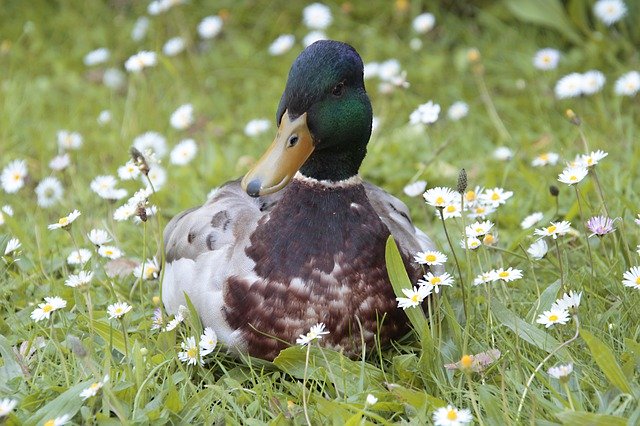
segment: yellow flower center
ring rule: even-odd
[[[510,275],[508,271],[503,271],[498,274],[500,278],[505,278],[509,276]]]
[[[441,196],[440,196],[435,200],[435,204],[439,205],[444,204],[445,201],[443,197]]]
[[[55,420],[53,419],[51,419],[47,421],[42,425],[45,426],[55,426]]]
[[[549,63],[551,62],[551,58],[548,56],[544,56],[542,59],[544,63]]]
[[[96,390],[100,389],[101,385],[100,383],[93,383],[90,387],[91,390],[98,391]]]
[[[635,281],[636,285],[640,286],[640,276],[638,277],[637,277]]]
[[[415,295],[411,296],[410,300],[417,303],[419,298],[418,294],[413,294]]]
[[[484,229],[480,227],[476,227],[478,228],[475,228],[475,232],[479,234],[480,234],[484,233]]]
[[[437,258],[436,257],[434,254],[429,254],[425,256],[425,260],[428,262],[432,262],[436,261]]]
[[[121,314],[123,312],[123,308],[119,307],[118,306],[115,310],[116,315],[117,314]]]
[[[105,249],[105,254],[108,256],[113,255],[114,252],[111,250],[107,249],[106,251]]]
[[[438,278],[437,276],[435,277],[433,277],[430,281],[431,284],[434,285],[434,286],[439,284],[442,281],[439,276]]]
[[[493,243],[495,240],[495,239],[492,234],[486,234],[483,240],[484,243],[489,245]]]
[[[447,419],[451,421],[454,421],[458,419],[458,415],[456,411],[454,410],[449,410],[447,414]]]
[[[545,162],[549,160],[549,156],[548,153],[544,153],[546,154],[542,154],[538,157],[543,161],[545,161]]]
[[[187,350],[187,356],[190,358],[196,358],[197,354],[197,350],[195,347]]]
[[[483,207],[480,206],[476,208],[476,213],[480,214],[484,213],[486,209]]]
[[[63,217],[59,219],[58,224],[64,226],[68,224],[69,222],[69,221],[68,217]]]
[[[44,313],[46,313],[50,312],[54,310],[53,306],[49,304],[46,304],[42,309]]]
[[[570,181],[577,181],[578,179],[579,178],[575,175],[571,175],[569,178]]]
[[[450,205],[448,206],[447,207],[447,212],[451,213],[456,211],[456,207],[454,205]]]
[[[547,230],[548,233],[551,234],[555,232],[557,228],[555,225],[552,225],[548,227]]]
[[[473,356],[471,355],[463,355],[460,361],[460,365],[465,369],[467,369],[471,368],[473,361]]]
[[[472,191],[468,191],[465,195],[466,200],[469,201],[473,201],[476,199],[476,195],[475,191],[471,190]]]
[[[495,201],[499,200],[500,199],[500,195],[496,192],[494,192],[491,197],[492,200]]]
[[[557,315],[553,314],[548,317],[549,321],[550,321],[554,322],[558,320],[560,318]]]
[[[20,173],[16,172],[15,172],[12,177],[14,181],[20,181],[22,179],[22,175]]]

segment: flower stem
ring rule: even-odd
[[[311,426],[312,424],[309,417],[307,405],[306,390],[306,386],[308,367],[309,362],[310,350],[311,342],[307,346],[305,361],[305,365],[303,377],[303,381],[302,385],[303,387],[302,391],[303,405],[304,416],[308,426]]]
[[[560,275],[561,287],[566,293],[566,289],[564,283],[564,277],[563,266],[560,249],[559,248],[559,244],[557,239],[558,238],[554,239],[558,259],[558,263],[560,271]]]
[[[586,226],[585,227],[585,235],[586,243],[590,261],[590,265],[591,273],[592,277],[595,277],[594,267],[594,263],[590,245],[589,242]],[[584,225],[585,217],[583,213],[582,205],[580,200],[579,191],[577,186],[574,186],[575,191],[578,205],[580,213],[580,216]]]
[[[468,318],[467,301],[465,286],[462,278],[461,269],[456,255],[455,250],[448,233],[445,221],[443,215],[442,208],[438,208],[439,215],[441,219],[446,237],[452,253],[456,266],[458,273],[462,295],[463,308],[465,315],[465,319]]]

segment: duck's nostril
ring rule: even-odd
[[[257,179],[253,180],[247,184],[246,189],[247,194],[253,197],[257,197],[261,194],[259,194],[261,187],[261,182]]]

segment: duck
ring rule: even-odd
[[[362,58],[353,47],[341,41],[320,40],[305,48],[293,62],[276,113],[277,132],[272,144],[243,178],[224,184],[201,206],[184,211],[171,219],[164,229],[164,271],[161,290],[163,303],[168,314],[176,314],[189,297],[204,327],[212,327],[220,341],[229,351],[271,361],[284,349],[292,345],[314,325],[323,323],[329,333],[322,336],[321,345],[356,357],[363,350],[398,339],[410,331],[407,316],[398,307],[385,263],[385,246],[390,234],[398,246],[411,281],[415,284],[425,271],[411,259],[416,252],[435,249],[432,240],[412,223],[407,206],[397,198],[358,176],[372,131],[372,105],[365,89]]]

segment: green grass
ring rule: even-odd
[[[66,413],[77,423],[154,423],[305,424],[305,404],[312,424],[429,423],[435,408],[448,404],[471,409],[476,424],[635,424],[640,421],[638,370],[640,363],[640,293],[621,284],[623,272],[640,263],[635,247],[640,241],[640,228],[632,220],[640,210],[639,99],[614,96],[612,83],[625,72],[640,69],[640,32],[633,18],[640,12],[639,4],[629,1],[626,21],[608,28],[593,20],[590,0],[569,1],[568,9],[536,15],[532,0],[478,2],[479,6],[433,6],[438,26],[423,37],[420,51],[410,50],[411,19],[423,10],[419,2],[364,1],[328,2],[335,17],[327,36],[352,43],[367,62],[398,58],[412,86],[386,95],[379,92],[377,79],[366,81],[379,126],[360,174],[406,201],[415,220],[450,258],[446,268],[457,280],[434,301],[431,324],[390,347],[370,351],[357,361],[315,346],[309,351],[295,346],[284,351],[275,363],[230,357],[218,349],[205,367],[188,367],[176,358],[184,337],[199,334],[202,325],[193,316],[172,333],[149,330],[159,291],[158,280],[140,282],[132,275],[108,278],[104,260],[94,254],[90,266],[97,274],[87,294],[63,285],[73,269],[64,261],[75,245],[68,232],[46,228],[77,207],[83,213],[69,230],[80,247],[91,248],[85,234],[94,227],[107,228],[127,257],[138,262],[158,252],[162,227],[176,213],[203,202],[210,189],[243,174],[268,143],[274,129],[255,139],[244,136],[244,124],[254,118],[273,118],[289,67],[302,47],[300,41],[307,32],[300,20],[303,3],[246,1],[190,2],[153,18],[146,40],[134,43],[129,35],[136,18],[145,13],[146,1],[24,2],[9,0],[0,19],[0,167],[15,159],[27,159],[30,180],[17,194],[0,193],[0,206],[10,204],[16,213],[0,226],[0,254],[11,236],[22,241],[18,262],[6,256],[0,264],[0,396],[18,399],[18,406],[7,418],[8,424],[37,424]],[[109,205],[90,190],[89,184],[96,175],[112,174],[127,161],[133,138],[149,129],[163,133],[171,147],[186,136],[197,140],[199,153],[189,167],[169,167],[168,184],[150,198],[160,211],[144,225],[113,221],[111,214],[119,204]],[[456,185],[458,170],[465,168],[470,186],[503,187],[515,193],[490,219],[496,223],[498,243],[467,254],[457,246],[463,232],[462,221],[446,221],[463,274],[461,284],[440,222],[422,200],[405,197],[401,188],[412,179],[427,179],[428,187]],[[573,189],[556,181],[563,164],[534,169],[529,162],[543,151],[555,151],[566,161],[583,152],[582,131],[591,150],[604,149],[610,155],[596,166],[607,207],[619,230],[613,235],[590,239],[592,262],[586,245],[584,220],[604,211],[593,174],[578,185],[583,212],[581,216]],[[188,50],[175,58],[160,57],[158,65],[128,79],[122,91],[112,91],[95,80],[103,66],[88,69],[81,61],[86,52],[105,46],[113,52],[107,66],[120,67],[129,56],[144,48],[160,52],[164,42],[177,34],[188,38]],[[554,245],[542,261],[528,261],[524,251],[534,239],[532,230],[521,231],[520,220],[537,209],[549,220],[570,220],[579,233],[558,239],[564,277]],[[554,83],[564,74],[599,69],[608,77],[604,90],[594,96],[560,101],[553,98]],[[560,348],[576,334],[576,321],[546,329],[534,321],[561,294],[560,278],[565,288],[584,292],[578,315],[579,337]],[[84,147],[71,153],[71,168],[53,173],[46,164],[57,153],[56,132],[63,128],[83,134]],[[492,348],[501,350],[501,358],[484,372],[468,374],[444,369],[444,365]],[[51,208],[38,208],[33,190],[42,178],[56,175],[65,185],[64,199]],[[444,107],[440,120],[420,133],[407,127],[409,113],[430,98]],[[523,269],[524,279],[491,287],[470,285],[479,271],[505,266]],[[201,45],[195,27],[204,16],[220,13],[227,17],[221,36]],[[531,66],[534,51],[547,45],[563,51],[559,69],[542,73]],[[48,321],[34,322],[29,315],[46,296],[62,296],[68,304]],[[185,132],[170,128],[169,116],[180,104],[193,103],[198,123]],[[291,51],[275,58],[266,48],[279,34],[291,32],[299,40]],[[566,387],[545,373],[550,366],[571,361],[575,369]],[[456,100],[467,101],[471,113],[459,122],[448,122],[443,111]],[[122,322],[109,320],[105,308],[120,299],[134,306]],[[83,402],[78,393],[107,374],[111,378],[98,395]],[[509,146],[516,155],[507,163],[491,158],[497,146]],[[13,352],[24,342],[37,348],[29,359]],[[111,110],[114,120],[102,127],[95,122],[101,110]],[[482,69],[466,60],[470,47],[479,49]],[[570,107],[583,120],[580,128],[571,124],[563,114]],[[128,181],[118,184],[132,194],[141,183]],[[558,211],[548,185],[559,186]],[[364,405],[368,393],[379,398],[374,406]],[[488,113],[487,100],[494,104],[499,119]],[[470,315],[463,315],[462,284]],[[412,313],[414,324],[425,323],[417,311]]]

